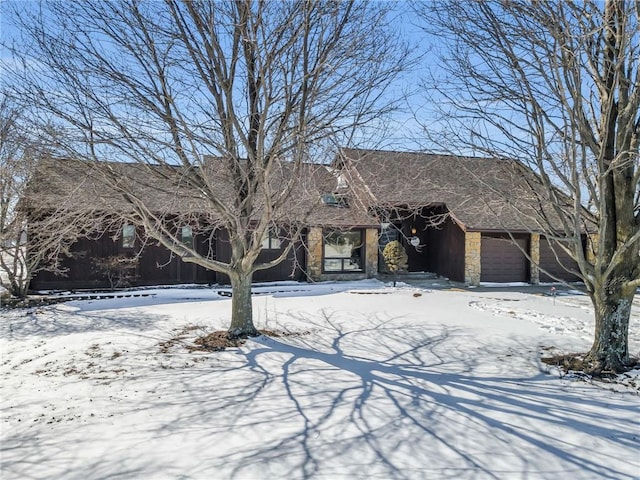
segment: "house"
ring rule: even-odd
[[[82,209],[88,217],[97,218],[95,231],[85,238],[81,238],[73,245],[71,255],[62,259],[62,266],[67,272],[64,277],[47,271],[41,271],[32,279],[31,288],[36,290],[59,289],[104,288],[116,285],[148,285],[194,283],[229,283],[225,275],[182,260],[152,239],[145,238],[143,231],[126,218],[134,214],[128,201],[105,181],[103,171],[91,163],[71,160],[44,160],[40,164],[29,189],[28,200],[23,204],[34,212],[51,212],[60,209]],[[263,249],[257,261],[269,261],[278,257],[288,243],[287,226],[295,222],[304,222],[303,234],[283,262],[272,268],[254,272],[253,281],[296,280],[334,280],[374,277],[377,273],[377,242],[379,225],[366,209],[356,204],[348,205],[345,196],[338,195],[339,180],[333,169],[324,165],[306,164],[291,196],[291,203],[281,217],[274,220],[283,228],[263,239]],[[149,205],[165,223],[172,224],[177,236],[192,245],[199,253],[226,263],[232,257],[228,233],[207,210],[207,206],[196,189],[181,183],[179,175],[172,169],[150,175],[149,168],[162,168],[138,164],[114,163],[108,167],[119,170],[118,178]],[[230,183],[221,177],[217,188],[222,199],[231,198]],[[217,171],[214,160],[206,165]]]
[[[476,285],[482,282],[537,282],[552,280],[540,268],[563,280],[577,281],[575,262],[563,251],[553,247],[540,233],[539,214],[542,208],[551,216],[554,212],[544,201],[544,196],[535,192],[536,177],[517,162],[507,159],[484,158],[373,150],[342,149],[334,163],[354,190],[354,195],[381,219],[380,248],[388,241],[399,239],[408,253],[408,271],[427,271],[437,273],[450,279]]]
[[[303,234],[285,261],[270,269],[256,272],[253,281],[268,281],[289,279],[319,281],[375,277],[383,266],[380,253],[388,241],[398,239],[404,245],[409,257],[409,270],[434,272],[454,280],[474,284],[482,282],[537,282],[549,279],[541,273],[538,264],[557,277],[574,281],[577,277],[562,267],[575,268],[574,262],[540,236],[536,220],[541,198],[530,193],[531,174],[515,162],[508,160],[372,150],[341,149],[330,166],[307,164],[286,215],[276,220],[283,232],[273,232],[265,239],[259,261],[275,259],[286,244],[285,227],[293,222],[304,222]],[[104,259],[135,258],[125,282],[134,285],[193,283],[228,283],[226,276],[182,261],[125,220],[115,221],[128,215],[129,203],[102,180],[101,172],[89,163],[68,160],[42,161],[31,189],[31,201],[41,211],[69,203],[91,207],[87,214],[104,218],[104,227],[90,237],[78,240],[63,263],[69,272],[63,277],[41,271],[32,281],[32,289],[89,288],[108,287],[112,279],[104,266]],[[171,223],[182,240],[193,244],[197,251],[224,262],[231,257],[227,232],[216,225],[216,219],[206,215],[206,206],[193,188],[175,181],[171,170],[165,176],[149,175],[150,166],[118,163],[112,167],[121,170],[123,181],[142,198],[153,200],[149,203]],[[221,178],[218,186],[223,196],[230,183]]]

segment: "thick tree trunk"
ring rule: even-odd
[[[635,288],[627,292],[618,289],[610,289],[604,287],[590,296],[594,306],[596,322],[595,329],[595,339],[593,345],[586,358],[587,364],[587,370],[593,373],[612,372],[623,372],[630,362],[628,343],[628,329]]]
[[[251,283],[252,285],[252,273],[234,272],[230,276],[232,291],[232,315],[231,324],[228,331],[228,335],[232,338],[252,336],[257,335],[257,331],[253,323],[252,312]]]

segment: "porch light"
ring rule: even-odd
[[[412,225],[411,229],[411,233],[412,235],[416,235],[417,231],[417,230],[414,225],[413,227]]]

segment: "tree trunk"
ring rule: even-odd
[[[9,273],[9,282],[8,289],[11,295],[18,298],[22,300],[26,298],[28,289],[29,283],[28,281],[19,279],[17,276],[12,273]]]
[[[620,289],[611,289],[606,286],[591,294],[591,299],[594,306],[596,322],[595,329],[595,339],[593,345],[586,358],[587,364],[587,370],[593,373],[612,372],[623,372],[630,362],[628,344],[628,329],[635,288],[627,292]]]
[[[257,335],[258,333],[253,323],[252,312],[251,283],[252,285],[252,273],[236,272],[230,273],[230,278],[232,289],[232,315],[231,324],[228,331],[228,337],[233,338],[244,337]]]

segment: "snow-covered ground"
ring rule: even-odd
[[[297,336],[253,338],[242,347],[216,353],[190,352],[185,348],[198,336],[227,327],[231,300],[205,288],[144,290],[153,296],[73,302],[26,310],[5,310],[0,313],[1,479],[72,479],[300,479],[304,478],[431,479],[640,479],[640,396],[632,378],[621,385],[579,381],[541,363],[540,356],[555,352],[586,351],[592,339],[593,321],[588,298],[575,292],[553,297],[505,291],[427,290],[368,281],[345,284],[263,286],[253,300],[257,328],[297,332]],[[631,352],[640,354],[640,307],[636,298],[630,332]]]

